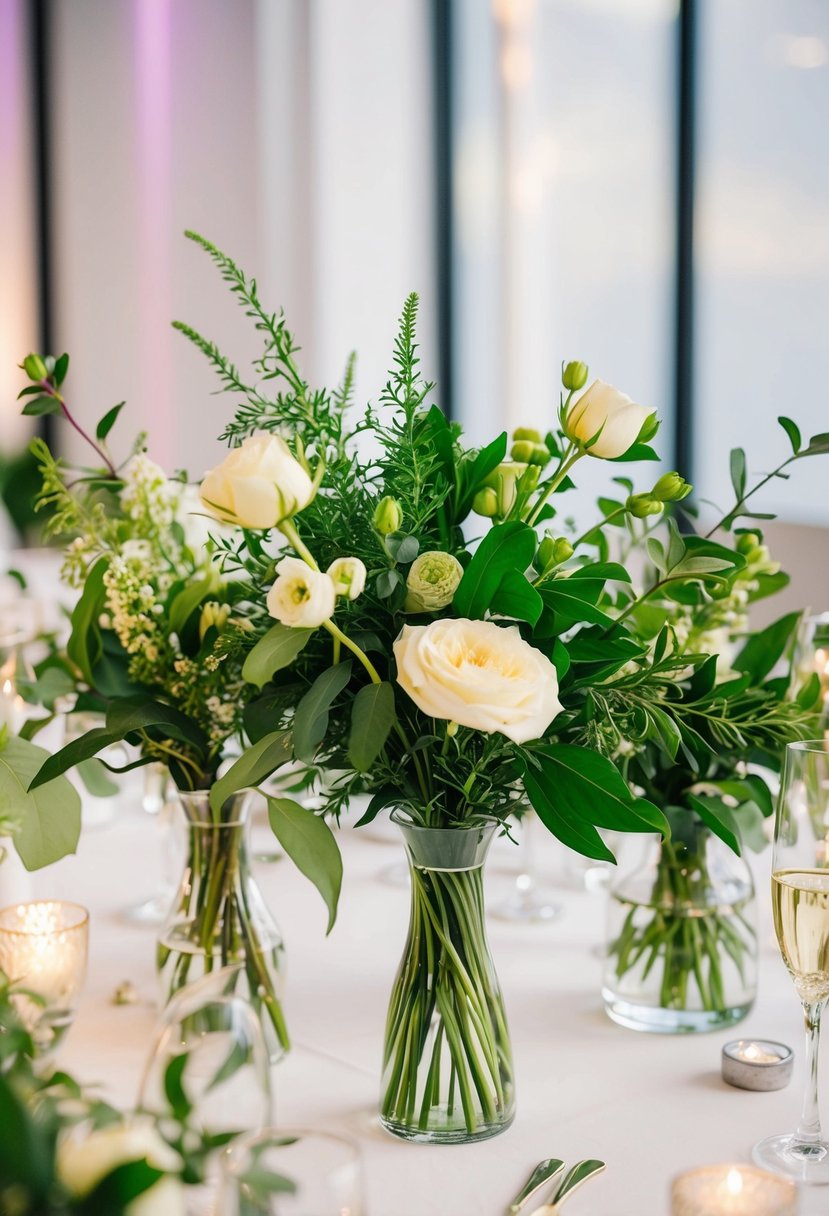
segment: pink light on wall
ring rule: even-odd
[[[172,396],[172,385],[170,248],[172,204],[172,85],[171,62],[171,0],[133,0],[132,11],[134,34],[136,154],[136,183],[138,222],[138,276],[141,374],[141,409],[151,432],[151,456],[167,468],[171,464],[175,438]]]

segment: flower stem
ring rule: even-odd
[[[117,478],[117,472],[112,462],[103,449],[80,425],[72,415],[63,397],[54,386],[47,380],[39,381],[39,386],[46,395],[57,401],[65,418],[85,442],[89,444],[102,460],[110,475],[113,479]]]
[[[585,454],[582,449],[571,443],[564,453],[558,469],[546,486],[543,492],[537,500],[526,521],[530,526],[534,526],[546,502],[563,481],[576,462]]]

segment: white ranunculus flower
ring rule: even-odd
[[[293,455],[284,440],[274,435],[260,434],[248,438],[238,447],[232,450],[220,465],[206,473],[200,488],[201,501],[209,512],[221,520],[254,529],[269,529],[303,509],[314,497],[314,486],[307,472]]]
[[[354,601],[362,592],[365,586],[367,571],[364,563],[356,557],[342,557],[335,560],[329,567],[327,573],[334,583],[336,595],[345,597]]]
[[[588,454],[603,459],[612,459],[622,455],[635,443],[644,423],[656,411],[634,403],[630,397],[603,381],[596,379],[569,408],[564,425],[565,434],[570,438],[584,445],[600,431],[599,439],[587,449]]]
[[[549,659],[522,639],[517,626],[502,627],[494,623],[464,619],[440,619],[426,626],[405,626],[394,644],[399,684],[425,714],[488,733],[499,732],[519,744],[539,738],[562,708],[558,695],[557,671]]]
[[[334,582],[328,574],[311,569],[304,561],[296,557],[289,556],[282,559],[276,567],[277,577],[267,596],[267,605],[270,615],[283,624],[295,628],[316,628],[333,615],[336,595]]]
[[[104,1178],[118,1167],[127,1163],[144,1160],[152,1167],[167,1171],[175,1171],[182,1165],[178,1157],[149,1122],[137,1122],[94,1130],[81,1141],[72,1135],[63,1140],[58,1147],[57,1172],[62,1182],[72,1195],[81,1198],[89,1194]],[[129,1216],[185,1216],[185,1205],[182,1185],[177,1176],[163,1176],[125,1209]]]
[[[404,608],[406,612],[416,612],[439,611],[450,604],[459,585],[464,571],[459,561],[453,555],[440,551],[426,551],[417,557],[410,568],[407,580],[407,595]]]

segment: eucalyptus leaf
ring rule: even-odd
[[[211,787],[209,798],[211,808],[218,816],[228,798],[239,791],[257,786],[291,758],[290,734],[284,730],[267,735],[246,749],[224,774]]]
[[[328,726],[330,706],[348,683],[353,668],[349,659],[323,671],[297,705],[293,725],[293,749],[296,756],[307,763],[311,762],[317,747],[324,737]]]
[[[77,791],[68,779],[59,775],[54,779],[40,782],[36,780],[50,756],[45,750],[21,738],[12,736],[7,738],[0,750],[0,805],[18,820],[19,826],[13,838],[16,850],[27,870],[40,869],[76,851],[81,825],[81,802]]]
[[[396,719],[394,688],[389,682],[367,684],[354,697],[348,749],[349,761],[358,772],[367,772],[383,748]]]

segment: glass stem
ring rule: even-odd
[[[803,1003],[807,1041],[807,1080],[800,1122],[795,1135],[796,1141],[809,1144],[821,1142],[821,1132],[818,1095],[818,1068],[820,1029],[821,1018],[825,1001],[814,1003]]]

